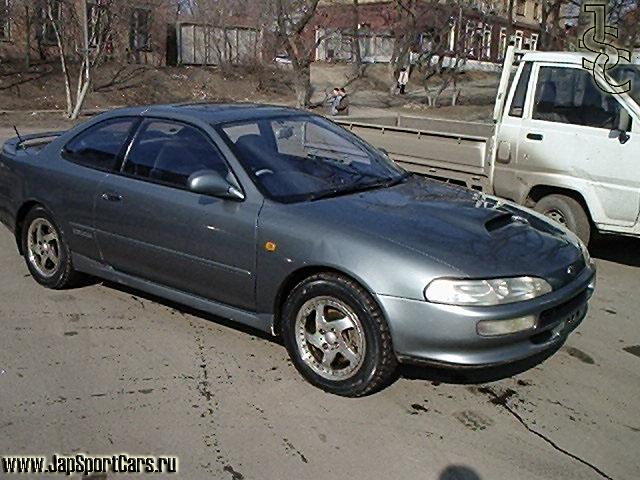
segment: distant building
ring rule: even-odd
[[[429,2],[418,3],[416,9],[424,8],[424,14],[419,16],[419,21],[423,22],[422,31],[415,40],[417,50],[429,48],[429,43],[434,41],[435,34],[439,44],[446,43],[454,51],[454,46],[463,44],[467,50],[466,55],[471,62],[497,63],[501,61],[508,44],[515,44],[519,49],[534,50],[538,49],[540,24],[542,17],[542,0],[513,0],[512,15],[509,19],[509,0],[471,2],[464,8],[454,7],[450,4]],[[353,51],[350,40],[354,37],[354,3],[350,0],[328,0],[320,3],[313,25],[317,44],[316,61],[352,61]],[[376,0],[359,0],[357,26],[363,62],[388,62],[392,56],[398,17],[398,8],[396,2]],[[451,19],[449,27],[434,26],[434,18],[445,15]]]
[[[69,57],[83,44],[80,21],[83,1],[86,1],[90,44],[94,49],[97,45],[99,32],[104,30],[101,23],[108,17],[104,14],[105,4],[104,0],[0,0],[0,62],[23,60],[42,61],[55,58],[58,54],[57,41],[54,28],[48,18],[47,4],[52,5],[52,14],[55,20],[64,26],[63,38]],[[136,63],[163,65],[166,60],[167,40],[168,3],[163,0],[137,0],[133,2],[116,3],[118,10],[118,21],[112,26],[113,34],[110,40],[104,45],[106,57]]]
[[[201,12],[197,16],[190,12],[182,12],[176,23],[169,26],[169,49],[175,48],[175,55],[169,54],[169,64],[195,65],[246,64],[263,60],[265,31],[264,24],[263,7],[260,2],[226,2],[218,0],[218,10]]]

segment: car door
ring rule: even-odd
[[[56,190],[50,196],[59,202],[58,211],[65,211],[61,218],[66,220],[67,237],[72,251],[76,254],[95,260],[99,259],[95,236],[93,219],[94,199],[101,184],[118,164],[118,158],[122,153],[130,135],[139,119],[130,117],[115,117],[90,126],[73,137],[62,147],[60,154],[63,159],[76,165],[59,172],[50,172],[50,190]]]
[[[589,71],[582,69],[575,65],[551,64],[540,63],[534,69],[535,89],[528,116],[523,120],[518,155],[518,169],[522,171],[542,172],[551,178],[558,177],[571,187],[575,185],[585,192],[593,192],[595,201],[589,205],[595,223],[622,226],[632,226],[636,221],[640,207],[640,169],[638,165],[638,157],[640,150],[638,135],[631,135],[628,142],[621,143],[615,130],[620,111],[625,108],[618,96],[605,93],[595,83]]]
[[[104,262],[119,271],[188,293],[241,308],[252,309],[254,305],[256,238],[256,226],[261,200],[236,201],[198,194],[187,190],[187,178],[198,170],[215,170],[237,184],[232,172],[220,151],[207,133],[192,125],[164,119],[146,119],[140,126],[127,153],[120,174],[108,176],[96,200],[95,216],[98,227],[98,242]]]

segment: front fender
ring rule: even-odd
[[[343,273],[357,281],[373,295],[387,295],[418,300],[424,300],[424,289],[433,278],[458,273],[454,267],[443,264],[428,256],[382,238],[368,236],[356,230],[335,228],[330,231],[310,220],[288,214],[285,208],[272,205],[264,207],[260,215],[257,239],[257,308],[259,312],[271,312],[281,287],[292,274],[303,269],[319,270],[323,268]],[[268,249],[267,242],[271,242]]]

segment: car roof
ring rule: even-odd
[[[111,111],[109,116],[114,115],[132,115],[149,116],[158,115],[162,116],[191,117],[212,124],[219,124],[274,117],[292,116],[305,114],[309,112],[289,107],[263,104],[247,103],[182,103],[180,104],[171,104],[130,107]]]

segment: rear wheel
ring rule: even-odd
[[[33,208],[25,217],[22,232],[22,248],[27,266],[32,276],[38,283],[53,289],[62,289],[71,286],[77,279],[78,275],[74,270],[71,263],[71,255],[61,231],[48,211],[42,207],[38,206]]]
[[[383,387],[392,380],[396,367],[396,359],[393,351],[389,329],[380,309],[369,293],[354,281],[337,274],[323,273],[308,278],[296,286],[287,299],[283,309],[282,330],[284,342],[291,358],[298,371],[312,384],[334,394],[351,397],[366,395]]]
[[[553,194],[542,198],[535,206],[535,210],[541,213],[572,231],[586,244],[588,244],[591,236],[591,225],[587,214],[580,203],[572,197],[559,194]]]

